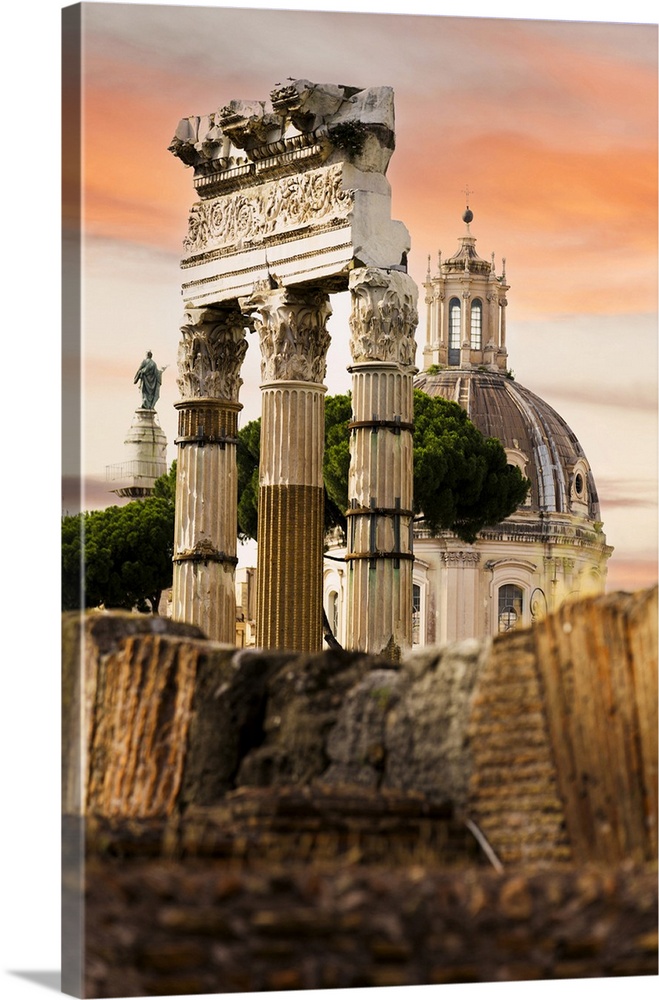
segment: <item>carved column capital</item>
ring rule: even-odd
[[[189,308],[184,315],[178,354],[178,387],[184,399],[202,397],[219,398],[237,402],[242,379],[239,374],[247,348],[245,333],[249,321],[234,304],[225,308],[213,307]]]
[[[392,363],[407,367],[414,366],[416,347],[414,336],[418,321],[416,285],[407,273],[399,271],[386,271],[375,268],[361,268],[351,272],[349,282],[352,304],[350,319],[351,336],[350,347],[354,364],[367,362]]]
[[[322,384],[326,374],[326,355],[331,340],[327,328],[327,323],[332,311],[327,293],[314,290],[303,292],[282,287],[273,289],[257,289],[243,305],[249,312],[260,339],[261,353],[261,376],[264,383],[283,380],[312,382]]]

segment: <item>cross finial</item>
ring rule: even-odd
[[[464,195],[465,193],[466,201],[466,207],[469,207],[469,195],[474,193],[474,192],[470,190],[468,185],[467,184],[463,190]]]

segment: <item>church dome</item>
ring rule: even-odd
[[[529,495],[522,509],[534,513],[542,512],[575,515],[593,522],[600,522],[599,502],[593,475],[583,450],[576,436],[563,418],[544,400],[505,374],[490,371],[452,367],[432,373],[424,372],[415,377],[415,387],[432,396],[440,396],[459,403],[482,434],[499,439],[506,451],[510,464],[517,465],[532,484]]]

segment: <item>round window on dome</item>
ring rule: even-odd
[[[574,484],[575,492],[578,497],[582,497],[584,492],[584,480],[582,474],[578,472],[575,477],[575,482]]]

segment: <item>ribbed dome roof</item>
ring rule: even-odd
[[[434,374],[420,373],[415,379],[415,387],[432,396],[440,396],[462,404],[470,419],[485,436],[498,438],[505,448],[526,458],[524,473],[531,482],[531,490],[524,510],[579,514],[593,521],[600,521],[599,503],[594,480],[584,452],[575,434],[560,415],[546,402],[526,388],[505,375],[487,371],[448,368]]]
[[[443,272],[461,272],[467,269],[472,273],[488,276],[492,270],[492,264],[479,256],[475,249],[476,238],[470,235],[460,237],[460,245],[455,254],[444,261]]]

